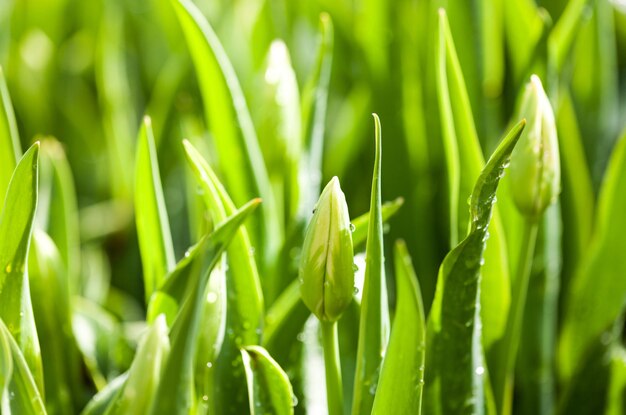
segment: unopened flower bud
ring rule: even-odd
[[[554,116],[551,105],[538,76],[532,74],[530,82],[525,89],[520,108],[519,118],[526,118],[527,124],[512,154],[510,170],[513,198],[517,208],[524,216],[532,220],[537,220],[549,205],[555,201],[560,191],[560,166],[558,142]]]
[[[338,177],[333,177],[323,191],[318,201],[311,221],[307,229],[303,246],[299,270],[299,277],[301,285],[301,295],[304,303],[321,321],[330,322],[337,321],[352,299],[354,287],[353,252],[353,247],[349,215],[345,197],[340,187]]]

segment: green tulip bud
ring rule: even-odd
[[[523,215],[532,220],[537,220],[549,205],[555,201],[560,191],[560,166],[558,142],[554,116],[551,105],[538,76],[532,75],[530,80],[525,89],[520,108],[520,118],[526,118],[527,124],[515,148],[512,153],[510,170],[513,198],[517,208]]]
[[[352,299],[354,288],[353,247],[349,214],[344,194],[341,189],[337,177],[333,177],[321,194],[306,232],[299,269],[299,279],[301,286],[301,295],[304,303],[321,321],[330,322],[337,321]]]

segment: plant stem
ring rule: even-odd
[[[498,409],[500,414],[506,415],[511,413],[513,377],[516,358],[518,350],[529,281],[534,257],[538,226],[537,222],[526,219],[523,226],[523,233],[519,260],[517,268],[517,274],[513,284],[512,297],[506,332],[504,337],[503,364],[500,381],[500,385],[501,391],[496,398],[500,404]]]
[[[328,410],[329,415],[343,415],[343,396],[342,381],[336,322],[321,322],[324,356],[325,365],[326,383]]]

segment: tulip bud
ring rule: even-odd
[[[532,220],[537,220],[549,205],[555,201],[560,191],[560,166],[558,142],[554,116],[551,105],[538,76],[532,74],[530,82],[525,89],[520,109],[520,118],[526,118],[527,124],[515,148],[512,153],[510,170],[513,198],[517,208],[523,215]]]
[[[321,321],[330,322],[337,321],[352,299],[354,287],[353,248],[350,220],[346,201],[337,177],[333,177],[323,191],[318,201],[311,221],[306,232],[299,269],[299,279],[301,286],[301,295],[304,303]]]

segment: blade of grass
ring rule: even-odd
[[[143,277],[146,301],[148,301],[153,292],[161,285],[166,275],[174,267],[174,252],[169,223],[165,206],[159,170],[156,148],[150,118],[144,117],[143,123],[139,133],[135,169],[135,215],[139,245],[143,268]]]
[[[36,229],[33,234],[28,261],[29,284],[33,299],[32,303],[41,350],[44,378],[46,406],[51,414],[75,413],[86,405],[86,393],[90,392],[88,383],[83,379],[82,368],[82,358],[71,329],[71,311],[69,281],[59,251],[50,237],[41,230]]]
[[[445,11],[439,10],[439,37],[437,83],[443,135],[449,176],[451,246],[455,246],[457,241],[467,235],[470,221],[469,212],[463,201],[470,196],[474,185],[484,166],[484,161],[463,76],[448,23]],[[496,205],[489,226],[490,242],[486,248],[484,254],[485,265],[482,271],[482,279],[480,292],[481,310],[481,318],[483,322],[483,344],[487,354],[488,364],[493,368],[497,359],[496,342],[504,335],[510,302],[510,285],[509,266],[505,234]]]
[[[222,46],[212,28],[196,6],[188,0],[171,0],[185,36],[196,70],[205,107],[207,121],[216,138],[215,143],[226,183],[236,203],[242,203],[250,198],[260,196],[264,201],[262,208],[261,233],[252,238],[261,252],[259,256],[265,265],[278,249],[283,237],[278,219],[274,214],[276,206],[267,171],[244,96],[234,70]]]
[[[626,285],[622,276],[626,274],[626,262],[621,249],[626,242],[623,229],[626,229],[626,217],[621,213],[626,211],[626,194],[623,190],[626,185],[626,130],[622,135],[614,151],[605,175],[597,206],[594,231],[590,244],[572,280],[565,299],[565,307],[558,354],[560,374],[563,379],[569,379],[585,351],[601,335],[610,322],[616,319],[622,309],[626,291]]]
[[[428,319],[427,336],[426,384],[425,411],[435,414],[444,413],[464,413],[481,414],[492,411],[489,401],[488,378],[483,355],[479,295],[487,229],[492,215],[497,187],[512,151],[526,122],[522,121],[513,128],[502,141],[489,160],[477,181],[471,197],[470,211],[471,225],[469,234],[460,244],[447,254],[440,268],[435,297]]]
[[[31,301],[27,272],[27,260],[35,213],[37,206],[39,143],[36,143],[27,151],[17,165],[7,191],[7,195],[0,218],[0,315],[22,351],[40,392],[43,393],[43,377],[41,355]]]
[[[382,135],[379,117],[374,113],[375,131],[375,146],[376,150],[371,190],[370,213],[366,251],[366,263],[359,328],[359,336],[357,354],[357,359],[352,410],[353,415],[371,412],[383,357],[387,346],[389,327],[389,320],[384,265],[384,256],[381,202],[381,177]]]
[[[197,336],[200,325],[203,308],[209,282],[210,272],[217,263],[220,256],[234,238],[239,228],[250,214],[260,203],[260,199],[255,199],[247,204],[225,221],[212,233],[208,237],[202,257],[203,261],[201,277],[192,288],[178,315],[170,333],[171,343],[171,352],[163,370],[163,375],[152,405],[151,413],[156,415],[164,413],[173,414],[187,414],[196,410],[196,400],[194,396],[194,359],[196,355],[197,341]]]
[[[260,415],[270,413],[277,415],[293,414],[293,391],[287,375],[266,350],[259,346],[250,346],[241,349],[247,379],[250,405],[250,413],[253,415]]]
[[[5,196],[12,174],[21,155],[21,147],[14,113],[4,73],[0,66],[0,167],[0,203],[4,203]]]
[[[300,213],[302,217],[312,210],[319,196],[322,177],[322,164],[326,118],[328,99],[328,91],[331,75],[334,45],[334,31],[332,21],[328,14],[322,13],[320,17],[320,27],[319,44],[313,72],[303,90],[301,100],[303,141],[307,152],[301,165],[300,184],[302,192]]]
[[[226,289],[228,293],[226,330],[227,334],[219,357],[216,363],[216,375],[221,380],[217,384],[218,409],[222,405],[228,405],[233,411],[244,410],[246,395],[244,375],[239,347],[260,343],[260,335],[263,322],[263,294],[261,288],[253,250],[248,239],[246,228],[241,228],[228,250],[229,266]],[[225,219],[225,215],[233,212],[234,206],[223,186],[206,162],[188,141],[184,143],[187,158],[197,181],[203,191],[205,203],[215,221],[219,223]]]
[[[373,406],[372,414],[396,413],[421,415],[422,392],[424,375],[425,343],[425,318],[419,285],[405,243],[399,240],[395,247],[395,263],[397,283],[397,306],[388,349],[384,359],[379,382]]]
[[[78,209],[76,197],[76,191],[71,170],[62,145],[63,144],[52,138],[42,140],[41,148],[42,163],[48,163],[51,167],[51,188],[46,231],[58,248],[66,269],[70,293],[78,293],[81,263],[80,242],[78,223]]]
[[[5,394],[2,398],[2,410],[5,412],[23,415],[46,415],[46,410],[38,388],[24,356],[9,330],[2,319],[0,319],[0,337],[3,337],[10,349],[13,368],[12,374]]]

